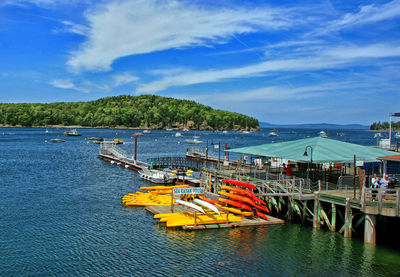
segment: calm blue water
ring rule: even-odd
[[[400,253],[381,247],[366,247],[360,239],[344,240],[341,235],[321,230],[316,232],[311,228],[289,223],[279,226],[214,230],[188,232],[167,229],[153,220],[152,215],[141,208],[127,208],[121,205],[121,197],[128,192],[134,192],[142,185],[146,184],[135,172],[97,159],[98,145],[88,142],[85,137],[102,136],[108,139],[119,138],[127,142],[123,147],[133,154],[133,130],[81,129],[82,137],[65,137],[62,130],[49,129],[50,133],[46,134],[44,129],[0,128],[0,276],[213,276],[217,275],[230,276],[391,276],[400,274]],[[183,137],[175,138],[175,132],[155,131],[139,137],[138,159],[143,160],[153,157],[169,155],[184,155],[187,146],[183,140],[198,135],[203,142],[226,143],[232,148],[270,142],[267,130],[246,135],[232,132],[227,134],[207,132],[182,132]],[[328,135],[343,140],[367,145],[374,144],[373,133],[365,131],[344,131],[348,136],[336,137],[336,131],[328,131]],[[293,133],[284,129],[275,141],[301,138],[317,135],[318,131],[297,130]],[[46,142],[52,138],[66,138],[66,143]]]

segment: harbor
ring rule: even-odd
[[[201,175],[185,176],[185,185],[188,177],[198,178],[199,184],[190,186],[200,187],[204,185],[217,192],[222,179],[239,180],[263,187],[256,180],[264,181],[268,179],[270,188],[281,195],[273,196],[277,203],[265,201],[271,212],[266,214],[271,224],[264,225],[240,227],[233,222],[225,226],[223,222],[205,227],[197,224],[196,230],[184,230],[179,227],[169,227],[158,219],[154,219],[154,213],[170,213],[170,194],[164,209],[149,212],[147,207],[126,206],[121,203],[122,196],[141,191],[140,187],[153,187],[157,185],[141,178],[139,172],[118,164],[117,159],[113,163],[104,160],[98,156],[100,145],[84,138],[89,137],[104,137],[105,142],[117,137],[126,143],[116,146],[126,151],[130,160],[134,154],[134,141],[132,130],[80,129],[81,137],[67,137],[58,131],[67,142],[59,144],[49,142],[60,135],[53,128],[48,133],[44,129],[5,129],[5,135],[0,138],[4,147],[3,160],[10,161],[2,165],[3,181],[1,198],[6,208],[0,220],[3,228],[0,232],[7,232],[10,239],[5,241],[1,251],[4,258],[0,263],[5,272],[21,274],[25,271],[34,272],[59,272],[67,274],[72,271],[78,275],[86,275],[88,270],[97,275],[127,275],[138,272],[172,276],[186,272],[183,268],[197,257],[196,270],[201,274],[216,274],[222,271],[234,270],[235,274],[252,275],[279,272],[283,262],[288,273],[303,272],[309,273],[322,272],[326,275],[339,275],[344,273],[361,272],[366,276],[383,274],[393,276],[400,270],[397,262],[400,257],[393,240],[383,241],[381,234],[387,234],[384,221],[394,217],[377,215],[377,243],[372,248],[365,244],[363,235],[364,221],[357,225],[361,217],[360,206],[352,199],[354,194],[353,188],[344,184],[352,184],[353,179],[341,178],[343,185],[337,189],[341,194],[336,207],[336,223],[332,219],[331,210],[332,204],[325,201],[326,183],[313,184],[312,192],[303,187],[301,195],[292,189],[289,182],[285,187],[279,177],[279,168],[265,164],[260,169],[255,162],[243,164],[244,157],[238,167],[235,161],[240,160],[240,155],[229,153],[231,165],[223,167],[224,147],[220,149],[220,168],[210,161],[206,167],[199,161]],[[194,132],[183,133],[181,139],[163,130],[154,130],[137,138],[137,160],[154,167],[158,166],[155,160],[175,162],[182,168],[185,159],[189,167],[193,163],[184,156],[190,146],[184,143],[185,137],[192,137]],[[196,132],[205,143],[201,145],[203,149],[212,141],[226,141],[231,148],[261,144],[274,138],[264,137],[270,130],[251,134],[231,133]],[[332,226],[336,226],[334,233],[329,230],[325,221],[321,221],[319,229],[313,229],[313,217],[315,193],[319,190],[320,203]],[[339,232],[344,224],[346,195],[351,199],[352,227],[351,239],[344,237],[344,231]],[[304,224],[295,209],[287,218],[290,196],[300,208],[307,202]],[[278,136],[293,140],[302,134],[281,130]],[[173,206],[176,212],[194,210],[178,204]],[[218,158],[218,149],[212,148],[207,153],[212,158]],[[377,205],[373,208],[379,213],[378,202],[369,202],[367,190],[367,204]],[[329,196],[334,194],[330,176],[328,186]],[[382,199],[382,213],[391,200]],[[370,133],[354,132],[355,136],[366,136]],[[153,255],[158,258],[149,264],[149,257]],[[9,267],[13,262],[24,267]],[[346,173],[352,172],[352,167],[346,167]],[[254,218],[260,224],[268,221]],[[55,262],[53,256],[64,257]],[[265,197],[274,192],[265,190]],[[272,224],[275,217],[279,224]],[[347,139],[353,135],[347,132]],[[276,189],[282,185],[282,192]],[[257,192],[256,197],[264,198]],[[294,167],[293,174],[298,174]]]
[[[337,173],[320,169],[320,179],[315,178],[318,173],[318,168],[314,168],[312,173],[310,170],[310,163],[306,161],[295,166],[294,175],[283,179],[279,173],[280,168],[273,168],[269,165],[252,162],[252,157],[246,159],[240,158],[234,161],[227,159],[229,152],[251,153],[252,149],[247,150],[223,149],[223,156],[221,160],[221,148],[218,148],[218,156],[209,155],[207,147],[204,151],[198,148],[187,148],[185,158],[179,157],[162,157],[149,159],[150,163],[145,163],[126,159],[127,154],[121,155],[121,151],[111,150],[111,156],[99,153],[100,158],[138,171],[147,168],[154,168],[159,169],[170,168],[193,169],[199,171],[199,178],[190,177],[183,173],[175,175],[177,184],[188,184],[199,187],[203,187],[210,193],[218,191],[221,186],[221,180],[225,178],[243,181],[253,184],[257,187],[257,196],[268,202],[269,209],[274,211],[274,214],[292,221],[299,221],[302,225],[309,221],[315,229],[324,228],[332,232],[337,232],[348,238],[352,237],[354,233],[362,232],[365,243],[376,244],[378,217],[387,218],[398,218],[400,214],[400,192],[399,188],[379,189],[369,189],[365,183],[371,177],[365,176],[365,171],[354,167],[356,156],[347,159],[347,163],[340,163],[340,176],[333,177]],[[371,152],[372,160],[376,160],[380,155],[388,154],[392,152],[377,152],[368,147],[359,150],[357,145],[345,144],[330,146],[332,150],[342,147],[355,147],[354,153],[361,150]],[[225,225],[211,225],[215,228],[238,226],[247,226],[239,222]],[[194,230],[208,228],[207,226],[183,226],[183,230]],[[301,145],[300,149],[311,148],[313,139],[309,139]],[[155,214],[160,208],[145,208]],[[312,184],[308,176],[311,172],[316,183]],[[320,142],[329,142],[326,138],[322,137]],[[258,219],[253,225],[263,224]],[[322,163],[314,158],[314,164]],[[135,158],[136,154],[137,141],[135,140]],[[329,182],[336,177],[336,183]],[[330,158],[337,162],[339,158]],[[263,154],[255,154],[259,158]],[[282,160],[278,155],[274,157]],[[274,146],[279,149],[279,144]],[[293,162],[297,158],[291,158]],[[364,175],[360,177],[362,171]]]

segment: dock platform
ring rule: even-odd
[[[241,227],[262,226],[269,225],[284,224],[284,220],[279,219],[268,215],[269,221],[262,219],[257,218],[251,219],[247,218],[243,218],[241,222],[224,223],[218,224],[196,225],[192,225],[182,226],[182,230],[196,230],[213,229],[230,228]],[[149,206],[145,208],[148,211],[153,214],[167,213],[171,213],[171,206],[170,205],[166,206]],[[174,211],[175,213],[192,211],[192,209],[179,205],[174,205]]]

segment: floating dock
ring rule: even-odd
[[[270,225],[283,224],[284,222],[283,220],[269,216],[268,215],[269,221],[262,219],[257,218],[251,219],[247,218],[243,218],[241,222],[224,223],[218,224],[196,225],[192,225],[182,226],[182,230],[199,230],[210,229],[231,228],[240,227],[261,226]],[[171,206],[170,205],[166,206],[149,206],[145,208],[148,211],[153,214],[167,213],[171,213]],[[174,205],[174,211],[175,213],[192,211],[193,210],[180,205]]]

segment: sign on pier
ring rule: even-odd
[[[204,187],[190,187],[188,188],[173,188],[173,193],[174,195],[187,194],[204,194]]]

